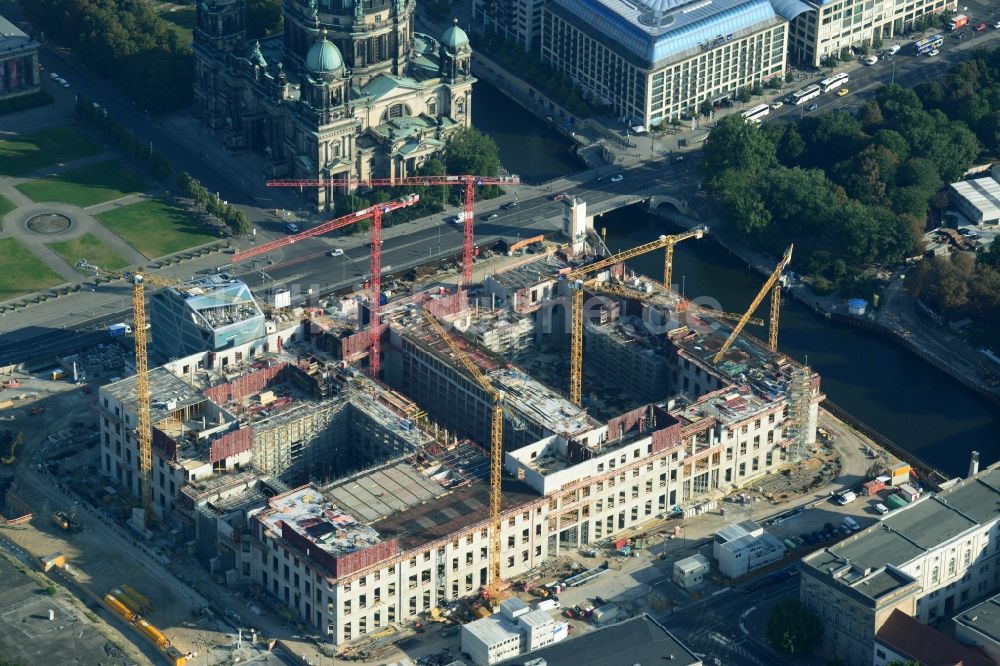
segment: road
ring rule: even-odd
[[[769,648],[764,641],[764,629],[770,609],[777,601],[799,597],[799,577],[794,576],[777,584],[749,594],[742,588],[731,588],[697,603],[683,607],[672,614],[666,614],[656,618],[694,652],[703,655],[706,664],[711,664],[713,656],[728,666],[790,666],[791,662]]]

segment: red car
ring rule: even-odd
[[[987,25],[985,23],[981,23],[977,25],[976,25],[974,29],[976,31],[984,31],[987,29]]]
[[[564,193],[560,193],[558,194],[553,195],[549,198],[553,201],[559,201],[563,200],[566,196],[566,194]]]

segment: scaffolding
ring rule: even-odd
[[[808,365],[796,365],[792,371],[789,383],[789,419],[786,434],[789,442],[788,455],[790,461],[799,461],[808,457],[808,449],[810,414],[813,396],[812,381],[812,374]]]

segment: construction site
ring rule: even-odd
[[[234,315],[197,319],[201,340],[213,340],[212,328],[252,322],[253,333],[149,368],[144,335],[133,335],[136,349],[110,365],[78,360],[91,383],[47,388],[36,400],[55,415],[43,425],[20,409],[18,427],[27,443],[19,453],[37,466],[23,479],[6,474],[4,519],[31,553],[61,551],[75,581],[127,635],[176,665],[240,642],[259,647],[265,637],[233,630],[268,626],[266,616],[313,638],[323,653],[350,652],[433,616],[482,617],[513,593],[514,582],[538,578],[539,572],[673,516],[691,516],[815,454],[820,382],[817,374],[777,351],[780,280],[787,256],[742,315],[699,309],[651,278],[627,274],[623,262],[645,252],[665,252],[668,272],[674,243],[702,236],[700,231],[614,254],[599,243],[547,244],[543,253],[503,265],[477,286],[466,277],[456,290],[427,279],[422,287],[400,280],[391,294],[376,285],[304,308],[260,306],[244,285],[227,277],[193,287],[170,287],[177,308],[204,309],[197,296],[207,289],[221,290],[239,301]],[[745,335],[743,326],[765,323],[753,315],[768,294],[772,299],[769,342]],[[109,532],[149,558],[149,563],[106,549]],[[260,617],[247,618],[211,589],[219,583]],[[145,331],[141,281],[136,279],[135,331]],[[74,420],[98,436],[74,437]],[[64,451],[60,441],[87,441]]]

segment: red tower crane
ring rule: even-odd
[[[381,301],[381,218],[384,213],[416,204],[419,200],[419,195],[411,194],[386,203],[376,205],[337,219],[329,221],[311,229],[275,240],[234,254],[230,262],[235,263],[294,243],[299,240],[323,234],[368,219],[372,220],[370,261],[371,283],[371,298],[369,334],[369,366],[372,377],[378,379],[380,368],[380,353],[381,331],[380,311]]]
[[[520,181],[518,176],[496,177],[487,177],[471,175],[447,175],[443,176],[417,176],[381,179],[356,180],[320,179],[308,179],[304,180],[288,179],[268,180],[267,187],[315,187],[340,186],[346,188],[352,186],[379,187],[440,186],[451,186],[462,185],[464,189],[464,220],[463,273],[461,287],[467,288],[471,285],[474,238],[474,219],[475,187],[490,185],[519,185]]]

